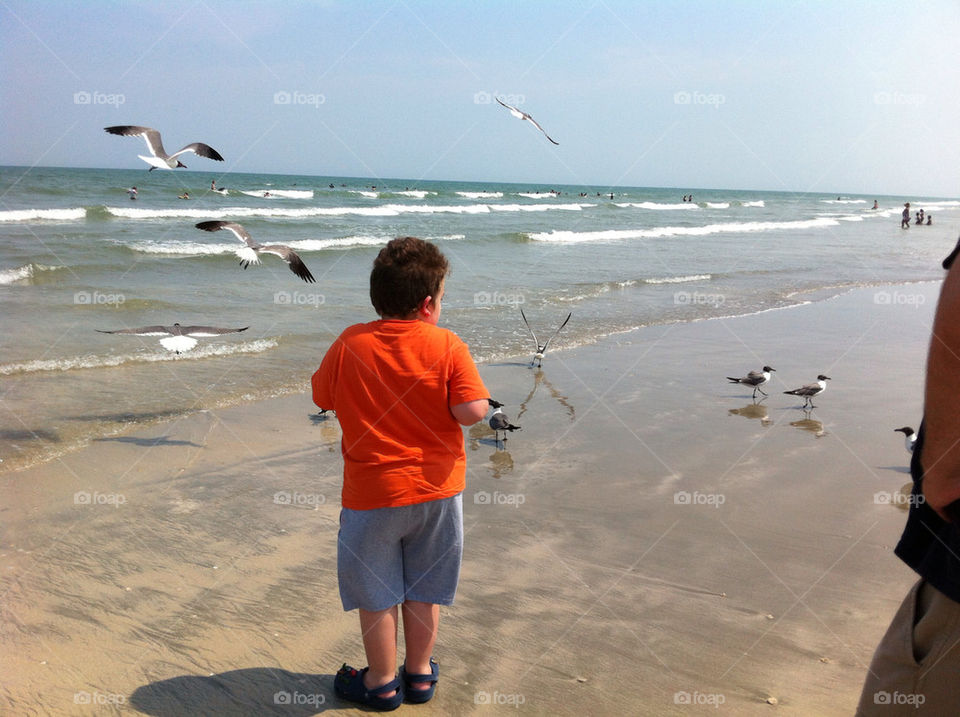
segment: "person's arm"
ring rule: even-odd
[[[951,520],[944,509],[960,499],[960,386],[960,263],[950,270],[944,282],[935,316],[928,360],[924,410],[925,434],[921,458],[924,469],[922,489],[927,502],[942,517]]]
[[[471,401],[452,406],[450,409],[452,416],[462,425],[467,426],[471,426],[484,418],[489,408],[489,403],[487,399],[478,399],[480,400]]]

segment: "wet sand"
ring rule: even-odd
[[[437,652],[442,681],[433,703],[402,707],[398,713],[476,715],[515,709],[524,714],[682,714],[719,705],[718,714],[769,714],[772,708],[787,714],[852,715],[872,652],[914,576],[892,553],[906,514],[886,501],[910,480],[899,426],[919,424],[925,355],[939,283],[856,290],[833,300],[745,317],[648,328],[588,347],[548,352],[541,372],[522,362],[482,366],[483,380],[521,427],[499,451],[484,424],[467,430],[468,486],[464,495],[466,547],[457,605],[444,610]],[[0,494],[3,636],[0,705],[9,714],[150,714],[305,715],[332,709],[353,711],[332,694],[332,675],[343,661],[364,665],[356,617],[340,610],[336,579],[336,537],[341,463],[336,419],[319,419],[306,393],[171,421],[97,443],[44,465],[4,476]],[[777,369],[764,402],[752,403],[749,390],[724,380],[765,364]],[[782,391],[810,382],[821,372],[833,378],[811,413]]]

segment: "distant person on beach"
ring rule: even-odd
[[[910,203],[908,202],[904,204],[904,209],[902,213],[901,228],[909,228],[910,224]]]
[[[450,330],[437,327],[449,264],[436,245],[410,236],[389,241],[376,257],[370,277],[370,297],[380,320],[348,327],[333,343],[312,379],[313,401],[322,409],[335,411],[341,426],[344,469],[338,545],[338,582],[343,609],[359,611],[360,629],[368,666],[360,670],[343,665],[334,678],[334,690],[341,698],[382,710],[395,709],[402,702],[427,702],[433,695],[440,665],[431,657],[438,631],[440,605],[452,605],[459,577],[463,540],[462,507],[466,461],[462,428],[483,419],[489,409],[488,394],[465,343]],[[398,607],[402,616],[406,659],[396,675]]]
[[[179,194],[178,198],[183,199],[190,199],[189,192],[185,191],[180,195]]]
[[[876,210],[877,209],[879,208],[878,201],[879,200],[875,200],[872,209]]]
[[[930,226],[932,223],[932,215],[928,214],[927,213],[926,219],[925,226]]]
[[[214,178],[212,181],[211,179],[211,189],[212,191],[216,191],[216,183]]]
[[[134,186],[128,189],[128,193],[129,197],[132,201],[137,199],[137,188]]]
[[[857,717],[880,715],[956,715],[960,704],[955,678],[960,672],[960,447],[960,413],[955,408],[960,386],[960,261],[949,270],[942,286],[932,328],[924,396],[924,416],[914,447],[910,466],[913,484],[906,525],[894,553],[920,576],[903,601],[875,651],[869,667],[856,713]],[[890,702],[891,695],[899,695],[910,702]],[[949,268],[956,251],[943,263]]]
[[[922,224],[923,224],[925,216],[924,211],[925,210],[921,209],[918,214],[919,222],[917,223]]]

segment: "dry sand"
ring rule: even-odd
[[[436,698],[426,706],[403,706],[397,714],[733,714],[852,715],[871,654],[914,576],[892,553],[906,514],[884,500],[908,482],[908,456],[896,427],[919,422],[926,348],[939,283],[855,290],[836,299],[747,317],[648,328],[592,346],[548,353],[541,372],[519,362],[481,367],[487,386],[522,429],[498,451],[486,425],[468,430],[468,488],[464,495],[466,548],[457,605],[444,611],[436,654],[443,668]],[[96,444],[46,464],[5,476],[0,489],[3,649],[0,653],[0,710],[8,714],[306,715],[330,709],[353,711],[332,694],[332,675],[343,661],[363,666],[356,616],[340,610],[336,579],[336,537],[341,467],[336,419],[318,420],[307,393],[172,421]],[[766,400],[755,406],[747,389],[724,381],[767,363],[777,369]],[[811,382],[819,372],[833,377],[811,414],[781,391]]]

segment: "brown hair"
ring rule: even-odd
[[[374,262],[370,278],[370,299],[379,316],[405,317],[415,312],[426,297],[431,296],[436,299],[442,283],[449,270],[449,262],[435,245],[415,237],[402,237],[391,240],[379,253]]]

